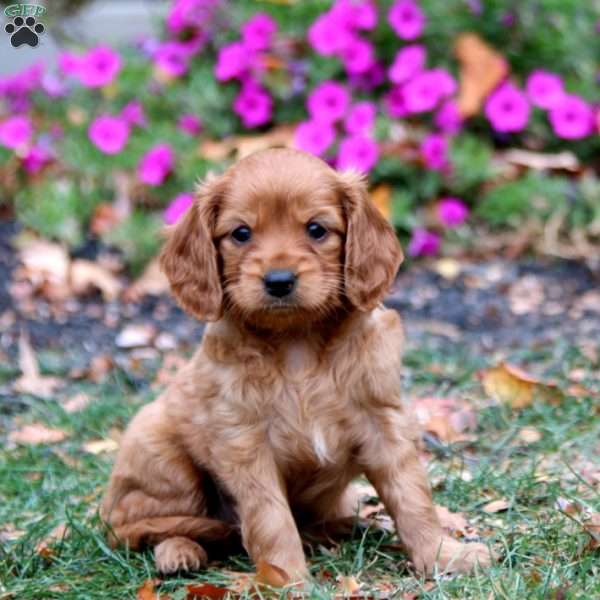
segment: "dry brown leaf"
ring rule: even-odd
[[[555,384],[542,382],[514,365],[503,363],[495,367],[483,371],[480,376],[484,389],[487,395],[515,409],[523,408],[531,405],[536,398],[552,404],[559,403],[563,398],[563,393]]]
[[[255,580],[259,585],[266,585],[272,587],[283,587],[289,583],[290,583],[290,577],[284,570],[277,566],[260,560],[257,564],[257,568]]]
[[[147,579],[143,584],[137,591],[136,600],[170,600],[170,596],[156,592],[155,587],[161,584],[161,580],[155,579]]]
[[[371,191],[371,198],[382,215],[389,221],[391,217],[391,203],[392,189],[389,184],[380,184]]]
[[[62,380],[56,377],[41,375],[35,353],[30,342],[29,336],[26,330],[22,328],[18,342],[19,352],[19,365],[22,375],[13,383],[13,388],[15,392],[46,398],[51,397],[56,388],[63,384]]]
[[[105,439],[92,440],[87,442],[82,445],[83,450],[89,453],[94,454],[108,453],[117,451],[119,447],[119,444],[116,440],[109,438]]]
[[[600,513],[593,513],[583,522],[584,529],[590,536],[592,539],[590,545],[592,549],[600,548]]]
[[[106,203],[101,203],[96,208],[93,213],[90,223],[90,231],[96,235],[101,236],[107,233],[120,223],[123,219],[117,210],[112,204]]]
[[[64,523],[61,523],[54,528],[42,541],[37,544],[36,551],[39,555],[45,558],[51,558],[54,553],[53,546],[55,542],[60,541],[68,537],[70,531],[68,525]]]
[[[102,294],[104,301],[114,301],[119,295],[122,288],[122,284],[114,274],[98,263],[83,259],[76,259],[71,263],[70,280],[72,291],[77,295],[82,295],[87,293],[93,289],[98,289]]]
[[[577,157],[571,151],[565,151],[557,153],[543,153],[528,151],[520,149],[512,149],[503,153],[502,158],[509,163],[535,170],[564,170],[577,172],[580,166]]]
[[[435,505],[436,512],[443,528],[450,532],[455,532],[460,534],[464,533],[468,526],[467,520],[462,513],[455,513],[443,506],[439,505]]]
[[[68,413],[74,413],[79,412],[85,409],[89,404],[91,400],[90,396],[82,392],[80,392],[71,397],[62,403],[62,408]]]
[[[492,514],[504,511],[508,509],[510,505],[507,499],[503,498],[501,499],[495,500],[488,503],[483,506],[482,509],[485,513]]]
[[[542,433],[537,429],[533,427],[525,427],[520,429],[518,435],[519,439],[528,444],[536,443],[542,439]]]
[[[229,589],[218,587],[208,583],[198,584],[189,584],[187,587],[187,595],[186,600],[219,600],[227,597],[232,598],[236,596]]]
[[[14,443],[27,445],[50,444],[61,442],[67,438],[68,434],[63,429],[51,428],[39,423],[33,423],[22,427],[18,430],[12,431],[7,438]]]
[[[509,70],[508,64],[504,57],[475,33],[464,33],[458,36],[454,50],[460,65],[458,107],[461,114],[465,117],[471,117],[479,112],[486,98],[508,74]]]
[[[345,597],[356,594],[360,590],[361,586],[357,579],[353,576],[339,576],[338,581],[340,585],[341,591]]]
[[[475,429],[477,421],[476,415],[473,409],[468,403],[452,398],[445,398],[426,397],[410,400],[413,411],[424,430],[434,435],[443,442],[452,443],[469,439],[467,432]]]

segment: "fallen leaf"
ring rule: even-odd
[[[538,442],[542,437],[541,432],[537,429],[533,427],[524,427],[519,430],[518,435],[519,439],[529,444]]]
[[[411,399],[411,406],[413,411],[424,430],[434,435],[443,442],[452,443],[469,439],[467,432],[475,429],[477,422],[477,418],[474,410],[467,402],[451,398],[424,397]]]
[[[156,333],[155,325],[149,324],[134,324],[128,325],[116,336],[115,344],[120,348],[131,348],[142,347],[150,345]]]
[[[104,439],[92,440],[87,442],[82,445],[83,450],[89,453],[97,455],[103,453],[116,452],[119,447],[118,441],[108,438]]]
[[[524,408],[531,405],[536,398],[549,403],[559,403],[563,398],[563,392],[554,383],[544,383],[517,367],[507,363],[503,363],[495,367],[485,370],[479,374],[486,394],[494,399],[515,409]]]
[[[12,431],[7,438],[14,443],[27,445],[50,444],[61,442],[67,438],[68,434],[63,429],[51,428],[39,423],[35,423],[23,426],[20,430]]]
[[[504,57],[475,33],[463,33],[458,36],[454,49],[455,54],[460,64],[458,107],[462,117],[470,117],[476,115],[480,110],[486,98],[508,74],[508,64]]]
[[[53,546],[55,542],[60,541],[68,537],[70,531],[68,525],[64,523],[61,523],[54,528],[42,541],[37,544],[36,551],[39,555],[45,558],[51,558],[54,553]]]
[[[13,384],[14,391],[43,398],[47,398],[51,397],[56,388],[62,385],[62,380],[56,377],[41,375],[35,353],[30,342],[29,335],[25,329],[21,329],[18,345],[19,351],[19,366],[22,374]]]
[[[437,260],[434,264],[434,269],[436,273],[437,273],[445,279],[449,280],[453,280],[457,278],[460,274],[462,269],[461,263],[457,260],[452,258],[444,258]]]
[[[450,532],[455,532],[463,535],[468,526],[467,520],[462,513],[455,513],[443,506],[435,505],[435,509],[443,528]]]
[[[360,590],[361,586],[357,579],[353,576],[339,576],[338,581],[340,585],[340,588],[345,598],[349,595],[353,595]]]
[[[83,259],[77,259],[72,262],[70,273],[70,280],[73,293],[80,295],[85,294],[94,289],[98,289],[102,294],[103,299],[108,302],[115,300],[119,295],[122,289],[122,285],[115,275],[98,263]]]
[[[577,172],[580,167],[579,162],[575,154],[569,151],[564,151],[557,153],[543,153],[535,152],[519,149],[510,149],[502,154],[502,158],[509,163],[535,170],[563,170]]]
[[[482,508],[483,511],[489,514],[492,514],[504,511],[508,509],[510,505],[507,499],[503,498],[496,500],[492,501],[484,505]]]
[[[147,295],[160,295],[169,292],[169,283],[167,277],[162,271],[159,264],[158,259],[153,259],[146,267],[142,274],[123,294],[123,299],[128,302],[137,302]]]
[[[572,516],[579,515],[583,511],[583,507],[576,501],[567,499],[563,497],[557,497],[555,504],[556,508],[561,512],[567,515]]]
[[[257,568],[255,580],[258,584],[263,584],[272,587],[283,587],[290,582],[290,577],[284,570],[277,566],[260,560],[257,564]]]
[[[74,413],[79,412],[85,409],[89,404],[91,400],[90,396],[82,392],[76,394],[67,400],[62,403],[62,408],[68,413]]]
[[[186,600],[203,600],[208,599],[213,600],[219,600],[227,597],[227,596],[231,597],[231,593],[228,589],[215,586],[208,583],[198,585],[192,584],[187,585],[187,595]]]
[[[371,198],[375,205],[383,216],[389,221],[391,217],[391,203],[392,189],[389,184],[380,184],[371,191]]]
[[[170,600],[170,596],[156,592],[155,587],[161,584],[161,580],[155,579],[147,579],[143,584],[137,591],[136,600]]]
[[[592,513],[583,523],[584,530],[589,534],[592,539],[592,543],[590,545],[591,549],[595,549],[600,547],[600,513]]]

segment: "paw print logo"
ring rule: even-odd
[[[17,16],[9,23],[5,25],[5,32],[10,35],[10,41],[12,46],[16,48],[24,44],[34,47],[38,45],[40,35],[44,33],[45,29],[44,25],[36,21],[33,16],[28,16],[25,20],[22,16]]]

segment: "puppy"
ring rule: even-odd
[[[195,203],[176,226],[162,250],[161,263],[180,306],[199,319],[210,321],[199,349],[167,390],[137,414],[125,433],[100,513],[117,538],[133,549],[153,545],[156,565],[161,572],[201,568],[208,558],[202,544],[224,538],[231,529],[240,529],[244,546],[255,563],[265,562],[281,568],[292,578],[304,578],[308,573],[297,523],[325,523],[356,514],[350,484],[359,474],[366,474],[383,501],[416,568],[427,573],[437,568],[465,571],[490,564],[490,553],[483,544],[464,544],[444,535],[433,505],[426,474],[417,453],[418,430],[400,400],[402,329],[398,315],[379,306],[403,258],[395,233],[370,200],[363,179],[354,173],[337,173],[318,158],[294,150],[272,149],[251,155],[199,188]]]

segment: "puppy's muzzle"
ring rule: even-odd
[[[297,278],[291,270],[277,269],[269,271],[264,277],[263,280],[266,292],[271,296],[277,298],[282,298],[291,294],[295,287]]]

